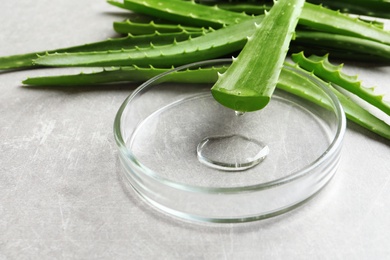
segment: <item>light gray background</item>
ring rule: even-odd
[[[41,70],[0,73],[0,259],[181,259],[185,257],[192,259],[390,259],[390,142],[350,123],[346,134],[341,165],[335,178],[317,197],[298,209],[283,216],[263,221],[236,225],[231,224],[216,226],[193,224],[176,220],[156,212],[139,199],[133,191],[126,189],[120,178],[120,170],[112,130],[114,116],[121,103],[132,90],[127,86],[113,86],[101,88],[75,89],[29,89],[21,87],[21,80],[29,76],[55,74],[60,70]],[[0,56],[63,47],[100,40],[113,36],[112,22],[126,17],[123,12],[109,5],[103,0],[84,0],[80,1],[60,0],[0,0]],[[366,65],[348,66],[348,71],[360,73],[365,82],[382,86],[390,94],[390,66],[378,67]]]

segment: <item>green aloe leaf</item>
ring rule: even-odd
[[[274,5],[270,11],[265,17],[252,36],[248,38],[248,41],[243,49],[226,72],[220,75],[219,79],[211,90],[214,97],[218,102],[225,106],[235,110],[245,112],[258,110],[264,108],[268,103],[273,93],[284,61],[287,54],[288,48],[304,3],[306,1],[298,0],[278,0]]]

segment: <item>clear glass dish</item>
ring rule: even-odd
[[[318,88],[331,107],[327,109],[282,90],[276,89],[270,103],[262,110],[242,115],[217,103],[212,96],[210,90],[213,84],[209,79],[194,76],[191,81],[196,80],[200,82],[195,84],[181,83],[169,83],[172,75],[183,70],[230,64],[231,59],[221,59],[190,64],[152,78],[140,86],[124,101],[115,118],[114,131],[125,178],[143,199],[156,208],[171,215],[189,220],[224,223],[246,222],[271,217],[291,210],[309,199],[324,187],[336,172],[338,165],[346,123],[342,108],[337,99],[327,87],[316,81]]]

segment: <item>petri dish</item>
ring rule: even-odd
[[[218,223],[232,223],[254,221],[279,215],[297,207],[318,193],[329,181],[337,171],[346,124],[343,110],[338,100],[327,86],[292,67],[285,67],[284,70],[299,74],[314,85],[324,105],[319,105],[284,90],[282,86],[276,89],[270,102],[264,109],[254,112],[241,113],[222,106],[212,96],[210,90],[217,78],[216,73],[205,76],[201,72],[227,66],[231,63],[231,59],[220,59],[194,63],[177,68],[152,78],[138,87],[124,102],[119,109],[114,122],[114,134],[125,179],[139,196],[155,209],[176,217],[189,220]],[[196,71],[191,75],[179,74],[188,70]]]

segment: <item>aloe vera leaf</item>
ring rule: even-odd
[[[302,44],[325,48],[329,48],[329,50],[340,50],[351,51],[351,50],[355,53],[367,54],[376,56],[380,59],[386,60],[390,60],[390,45],[385,44],[370,40],[360,38],[353,36],[349,36],[341,35],[330,33],[323,32],[303,31],[297,31],[294,43]]]
[[[296,66],[289,64],[286,66],[292,66],[301,71],[303,75],[287,70],[283,70],[279,78],[277,87],[291,93],[311,101],[326,108],[329,107],[329,104],[318,91],[318,87],[310,80],[308,76],[315,77],[314,75]],[[322,81],[324,85],[328,87],[336,96],[340,102],[348,119],[365,128],[385,138],[390,139],[390,126],[370,113],[362,107],[340,92],[330,85],[331,84],[316,77],[317,80]]]
[[[225,106],[238,111],[246,112],[259,110],[265,107],[268,103],[273,93],[288,50],[289,45],[305,0],[280,0],[275,2],[269,13],[266,14],[261,24],[257,25],[257,28],[253,36],[249,37],[245,46],[229,68],[225,73],[220,75],[219,79],[211,89],[213,96],[218,102]]]
[[[158,67],[175,66],[222,56],[241,49],[245,45],[246,37],[254,32],[255,28],[255,23],[261,23],[263,16],[258,17],[219,29],[198,37],[181,42],[175,42],[171,44],[162,46],[153,46],[146,48],[140,48],[133,50],[110,51],[100,52],[78,53],[60,53],[48,54],[39,57],[35,60],[35,64],[49,66],[125,66],[136,65],[145,67],[151,65]]]
[[[157,23],[153,21],[147,22],[149,23],[134,22],[130,20],[127,20],[123,22],[114,22],[113,25],[114,29],[117,33],[124,34],[141,35],[154,33],[157,31],[161,33],[182,32],[182,31],[195,32],[201,32],[206,29],[199,27],[195,27],[185,26],[173,24],[165,24]]]
[[[165,68],[157,68],[151,67],[145,68],[141,68],[137,66],[131,66],[129,67],[117,67],[105,68],[101,71],[68,75],[42,76],[29,78],[23,81],[24,84],[35,86],[51,86],[91,84],[112,83],[125,81],[126,82],[142,82],[162,73],[169,71],[171,69]],[[224,73],[227,68],[225,67],[215,67],[208,69],[199,69],[196,73],[197,77],[190,80],[189,82],[199,83],[199,81],[207,83],[215,83],[217,78],[217,73]],[[306,88],[312,88],[309,84],[307,87],[304,79],[302,84],[296,83],[290,89],[287,85],[281,89],[294,93],[297,84],[301,86],[296,94],[310,100],[312,97],[312,101],[318,103],[324,103],[318,98],[321,94],[321,91],[314,89],[309,92]],[[298,82],[302,81],[302,76],[293,72],[286,71],[283,68],[278,80],[278,84],[289,85],[291,80]],[[190,70],[181,71],[183,79],[189,78]],[[176,78],[179,74],[175,73],[170,80],[177,82],[186,82]],[[311,93],[309,94],[305,95],[305,93]]]
[[[298,53],[302,51],[309,55],[314,55],[321,56],[325,55],[330,54],[335,58],[341,60],[355,61],[359,62],[363,61],[368,63],[372,63],[381,64],[385,65],[389,63],[389,59],[378,56],[362,53],[358,53],[353,50],[343,49],[334,49],[329,46],[317,46],[303,43],[299,44],[298,43],[290,44],[289,53]]]
[[[33,63],[32,60],[37,58],[38,55],[44,55],[47,53],[54,53],[56,52],[61,53],[68,52],[66,53],[81,52],[111,50],[132,49],[136,46],[141,47],[150,46],[151,43],[164,44],[172,43],[174,41],[181,41],[189,39],[191,37],[196,37],[205,34],[205,30],[197,32],[190,32],[184,31],[173,33],[163,33],[155,32],[151,34],[141,35],[137,36],[129,35],[127,37],[107,39],[108,40],[83,45],[47,51],[45,52],[29,53],[25,54],[0,57],[0,70],[24,68],[32,67]]]
[[[379,95],[374,93],[374,88],[367,88],[363,86],[357,76],[350,76],[342,72],[343,65],[336,66],[330,63],[328,59],[328,55],[321,57],[313,55],[307,58],[302,51],[296,54],[292,54],[292,60],[298,64],[298,65],[306,70],[311,71],[317,76],[326,81],[331,82],[360,97],[361,98],[372,105],[378,108],[390,116],[390,104],[383,100],[383,95]]]
[[[45,53],[46,52],[43,52],[39,53],[29,53],[17,55],[8,56],[0,57],[0,70],[20,69],[25,68],[33,67],[33,61],[36,57],[37,59],[37,54],[44,55]]]
[[[300,16],[299,23],[306,26],[325,32],[353,36],[371,40],[390,45],[390,32],[379,28],[376,26],[362,21],[357,18],[353,18],[345,14],[335,11],[326,8],[321,6],[308,3],[305,3],[305,5]]]
[[[144,0],[141,2],[137,0],[124,0],[124,6],[132,11],[166,19],[179,23],[196,26],[209,26],[215,28],[219,28],[224,24],[234,24],[244,20],[248,19],[248,15],[228,11],[221,9],[216,6],[213,7],[197,4],[193,1],[163,0],[165,1],[157,0]]]
[[[72,75],[45,76],[28,78],[22,82],[24,84],[34,86],[69,86],[92,85],[108,83],[127,82],[133,82],[138,83],[143,82],[153,77],[170,70],[166,68],[157,68],[151,67],[145,68],[141,68],[137,66],[133,66],[129,67],[118,67],[106,68],[97,72],[83,73]],[[226,71],[226,66],[220,66],[222,67],[201,68],[175,72],[166,76],[165,80],[170,82],[185,83],[206,83],[215,82],[218,76],[217,72],[222,72]]]

